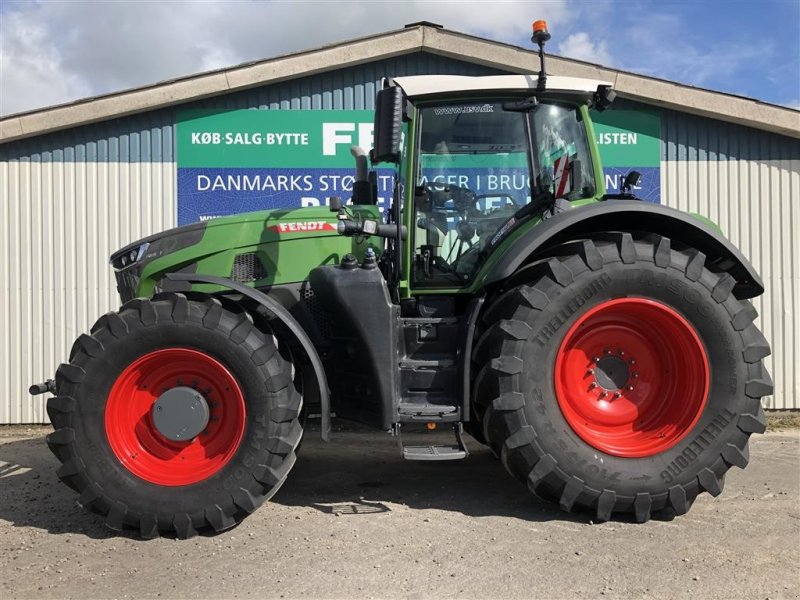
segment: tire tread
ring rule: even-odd
[[[732,291],[737,281],[728,273],[711,271],[706,264],[706,254],[691,248],[675,248],[668,238],[655,235],[636,240],[627,232],[609,232],[592,238],[568,243],[550,253],[539,268],[535,262],[526,267],[526,273],[540,273],[538,278],[520,283],[488,302],[482,323],[484,328],[476,344],[476,374],[472,407],[481,421],[487,442],[513,476],[526,483],[531,492],[560,504],[564,510],[592,510],[599,520],[608,520],[616,513],[632,513],[638,522],[646,522],[654,512],[668,508],[680,515],[688,511],[698,493],[705,491],[715,496],[722,491],[725,471],[733,465],[744,469],[749,459],[747,443],[750,433],[763,433],[766,419],[759,399],[773,392],[773,384],[761,360],[769,355],[769,345],[753,323],[758,313],[750,302],[736,299]],[[742,336],[742,359],[748,364],[749,376],[745,383],[746,394],[752,402],[752,410],[738,416],[738,434],[724,447],[711,468],[705,467],[692,482],[674,485],[659,496],[644,492],[627,497],[609,489],[598,492],[589,489],[579,475],[562,470],[555,457],[541,449],[523,411],[525,400],[520,381],[525,366],[521,358],[524,344],[533,336],[533,330],[528,324],[549,305],[554,295],[574,281],[577,275],[585,270],[595,271],[610,263],[632,264],[637,261],[650,261],[657,267],[679,269],[690,282],[702,282],[715,302],[724,305],[730,316],[731,328]]]

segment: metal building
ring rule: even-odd
[[[485,75],[536,71],[538,63],[533,52],[420,23],[404,29],[321,48],[0,119],[0,423],[46,423],[43,397],[30,399],[27,385],[53,374],[57,365],[69,356],[70,343],[100,315],[119,306],[113,275],[106,261],[111,252],[136,239],[178,224],[178,124],[181,112],[194,109],[264,109],[272,111],[370,110],[381,77],[417,74]],[[615,131],[613,112],[650,115],[655,156],[653,164],[655,201],[712,218],[752,262],[763,278],[768,292],[755,301],[762,328],[774,351],[766,363],[775,381],[775,395],[765,399],[765,408],[800,409],[800,259],[800,193],[800,111],[576,61],[551,57],[547,69],[552,73],[612,81],[620,97],[611,112],[609,131]]]

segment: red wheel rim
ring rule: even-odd
[[[555,366],[555,391],[561,411],[574,432],[597,450],[620,457],[646,457],[661,453],[677,444],[696,424],[706,404],[710,377],[709,363],[702,341],[687,320],[673,309],[656,301],[640,298],[622,298],[601,303],[585,313],[571,326],[559,348]]]
[[[202,352],[184,348],[169,348],[148,353],[133,362],[120,375],[110,390],[105,413],[105,426],[107,438],[114,454],[131,473],[151,483],[168,486],[189,485],[203,480],[218,472],[232,457],[238,449],[245,429],[246,413],[243,394],[235,378],[219,361]],[[162,436],[155,426],[151,414],[153,404],[164,391],[178,386],[189,386],[201,391],[210,408],[210,418],[206,429],[193,439],[185,442],[172,441]]]

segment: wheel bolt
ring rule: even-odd
[[[597,386],[597,384],[593,382],[589,384],[589,389],[595,389]]]
[[[599,363],[600,359],[599,357],[594,357],[593,360],[595,363]]]
[[[637,373],[633,373],[632,376],[634,378],[638,378],[639,376],[639,374]]]
[[[610,349],[606,348],[605,350],[605,354],[608,355],[609,355],[613,352]]]
[[[603,391],[599,393],[599,398],[603,398],[607,395],[606,392]]]
[[[588,371],[587,369],[586,375],[589,376],[594,374],[594,370],[593,369],[589,369]]]
[[[627,388],[628,391],[633,391],[634,387],[631,385],[630,384]]]
[[[621,397],[621,394],[619,392],[615,392],[613,395],[613,399],[617,399]]]
[[[624,350],[620,350],[619,354],[621,357],[625,356],[625,352]]]

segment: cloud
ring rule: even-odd
[[[800,54],[795,15],[782,4],[787,16],[776,24],[773,35],[759,38],[758,43],[742,43],[737,25],[755,18],[740,5],[721,16],[703,3],[635,5],[618,0],[497,0],[493,2],[464,0],[371,0],[308,1],[292,0],[99,0],[39,1],[0,0],[0,114],[7,114],[139,86],[396,29],[420,20],[437,22],[449,29],[530,48],[530,22],[541,17],[548,20],[553,37],[548,47],[565,56],[689,84],[730,91],[741,90],[746,94],[772,101],[797,97]],[[728,27],[717,26],[709,14],[717,19],[728,18]]]
[[[615,61],[612,58],[607,45],[607,42],[603,40],[593,41],[587,32],[578,32],[568,36],[558,46],[558,53],[562,56],[608,66],[613,65]]]
[[[91,94],[91,84],[76,73],[64,73],[61,55],[49,37],[47,29],[41,25],[16,13],[1,14],[0,23],[0,115],[29,109],[33,105],[43,105],[54,104]]]
[[[195,2],[167,0],[160,2],[118,1],[20,2],[4,1],[0,21],[2,72],[0,82],[0,113],[6,114],[114,91],[301,50],[403,27],[407,23],[424,20],[440,23],[449,29],[524,44],[532,17],[543,17],[558,25],[565,25],[574,17],[568,10],[568,0],[554,0],[539,4],[531,16],[531,3],[520,0],[485,2],[466,2],[459,0],[304,2],[295,1],[211,0]]]

